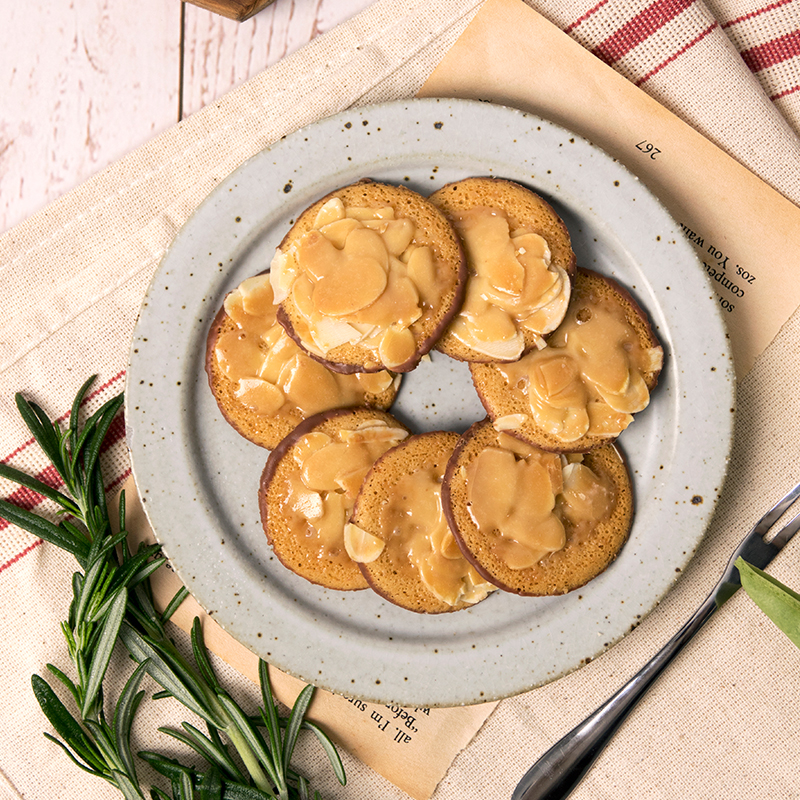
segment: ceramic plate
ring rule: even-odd
[[[473,101],[415,100],[348,111],[304,128],[250,159],[212,192],[176,237],[149,289],[133,337],[128,375],[126,414],[135,478],[150,521],[173,566],[198,601],[236,639],[278,668],[326,689],[352,697],[407,706],[452,706],[504,698],[558,678],[598,655],[631,630],[671,587],[696,549],[709,520],[724,477],[731,440],[734,381],[728,344],[714,293],[689,244],[659,202],[623,166],[586,141],[556,125],[516,110]],[[666,352],[666,366],[650,406],[619,439],[633,472],[637,517],[628,543],[609,569],[585,587],[560,598],[522,598],[498,592],[469,610],[437,616],[416,615],[387,603],[370,591],[339,593],[311,585],[280,566],[267,545],[259,520],[256,489],[268,452],[240,438],[222,419],[208,388],[203,363],[206,333],[223,297],[243,279],[267,268],[276,246],[301,210],[332,189],[365,177],[403,184],[426,195],[448,182],[474,175],[492,175],[518,180],[547,198],[567,223],[579,264],[615,277],[629,287],[649,313]],[[484,416],[464,366],[437,355],[405,378],[394,412],[416,430],[463,429]]]

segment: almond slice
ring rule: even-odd
[[[381,539],[366,531],[350,521],[344,528],[344,545],[349,558],[358,563],[370,563],[376,560],[385,549],[385,542]]]
[[[247,407],[260,414],[270,415],[276,413],[283,405],[286,399],[280,389],[273,384],[260,378],[253,377],[240,379],[237,388],[234,393],[235,397]]]

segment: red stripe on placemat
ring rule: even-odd
[[[33,543],[17,554],[0,566],[0,573],[16,563],[30,552],[43,543],[43,539],[36,539]],[[110,492],[121,484],[132,474],[132,470],[128,468],[122,474],[112,481],[106,488],[106,492]],[[31,505],[21,506],[27,508],[32,508],[41,501],[41,497],[30,490],[24,490],[33,498],[39,498]],[[8,525],[5,519],[0,519],[0,530]],[[7,498],[18,505],[23,505],[10,497],[11,498]]]
[[[44,498],[39,494],[25,487],[18,487],[5,499],[25,510],[32,510],[42,503]],[[112,422],[107,433],[103,446],[104,451],[125,438],[124,414],[118,414]],[[50,465],[33,477],[57,490],[63,486],[63,481],[54,466]],[[124,369],[84,397],[84,403],[96,397],[119,381],[125,374]],[[0,572],[10,567],[34,549],[44,542],[40,538],[0,566]],[[5,464],[36,441],[32,438],[16,448],[0,461]],[[132,473],[129,467],[106,487],[107,492],[119,486]],[[7,520],[0,518],[0,532],[10,525]],[[58,422],[62,422],[70,416],[71,410],[58,417]]]
[[[771,11],[788,4],[791,4],[795,0],[780,0],[764,7],[752,11],[731,20],[721,25],[723,29],[749,20],[759,16],[764,13]]]
[[[608,2],[608,0],[601,0],[597,4],[572,23],[564,28],[564,32],[569,33],[589,18]]]
[[[659,72],[662,69],[675,60],[698,43],[714,30],[718,27],[718,23],[715,22],[699,34],[679,50],[666,59],[639,79],[635,81],[635,85],[639,86]]]
[[[800,84],[790,88],[782,91],[773,95],[771,95],[769,99],[773,101],[787,96],[792,94],[800,90]]]
[[[132,473],[132,469],[129,467],[119,476],[112,481],[106,488],[106,492],[110,492],[120,486]]]
[[[752,72],[759,72],[795,57],[800,56],[800,30],[795,30],[757,46],[748,49],[741,52],[742,58]]]
[[[12,566],[25,556],[43,543],[43,540],[37,539],[32,544],[0,566],[0,573]]]
[[[608,64],[613,64],[669,22],[693,5],[695,0],[657,0],[630,20],[614,33],[592,50],[593,54]]]
[[[94,398],[125,376],[125,370],[118,373],[103,384],[92,391],[85,397],[83,403],[85,403]],[[31,438],[16,448],[4,458],[0,459],[0,463],[6,463],[30,446],[35,442],[35,439]],[[71,411],[70,410],[58,417],[56,421],[60,423],[69,418]]]
[[[40,504],[44,499],[40,494],[24,487],[19,487],[5,499],[27,510],[32,510]],[[123,440],[125,436],[125,429],[124,414],[119,414],[112,422],[103,445],[103,451]],[[59,489],[64,483],[54,466],[50,465],[33,477],[54,488]],[[6,519],[0,518],[0,531],[4,530],[9,524]],[[129,469],[126,474],[116,480],[120,482],[126,478],[130,471]]]

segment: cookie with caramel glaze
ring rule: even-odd
[[[494,429],[487,419],[472,426],[460,440],[448,464],[443,483],[443,507],[450,526],[463,553],[483,577],[505,591],[528,596],[560,595],[578,588],[602,573],[615,559],[629,536],[633,515],[632,488],[628,468],[619,450],[609,443],[587,454],[566,456],[542,451]]]
[[[514,361],[524,353],[541,346],[544,338],[559,325],[567,310],[576,262],[568,230],[556,211],[540,196],[518,183],[493,177],[472,177],[445,186],[430,196],[430,200],[442,210],[459,233],[467,260],[468,277],[464,303],[437,346],[438,350],[456,359],[469,362]]]
[[[278,318],[291,337],[311,356],[338,372],[369,372],[386,369],[401,373],[412,370],[437,341],[462,302],[466,269],[459,238],[442,212],[422,196],[404,187],[364,180],[329,193],[303,212],[280,244],[271,265],[272,284],[280,307]]]
[[[301,350],[276,321],[277,308],[272,301],[272,291],[267,273],[246,280],[226,297],[211,325],[207,336],[205,366],[210,388],[224,418],[238,433],[258,445],[272,449],[303,420],[317,413],[339,407],[364,406],[387,410],[394,401],[401,377],[388,372],[347,375],[333,372]]]
[[[325,412],[305,420],[270,454],[262,474],[259,492],[259,506],[263,528],[277,558],[289,569],[309,581],[336,590],[366,589],[367,583],[358,566],[348,555],[344,530],[363,480],[375,460],[409,435],[407,429],[387,413],[369,409],[344,409]]]
[[[595,272],[579,268],[574,281],[569,309],[563,323],[549,336],[545,348],[532,351],[513,363],[470,364],[473,382],[480,398],[495,426],[543,449],[558,452],[585,452],[615,439],[649,403],[651,393],[656,386],[663,365],[663,350],[644,311],[627,290],[614,280]]]
[[[369,472],[356,501],[348,533],[363,555],[359,565],[370,586],[388,601],[414,612],[434,614],[464,609],[485,598],[495,587],[485,581],[463,557],[445,520],[441,503],[441,482],[448,459],[459,438],[457,433],[437,431],[411,437],[382,456]]]

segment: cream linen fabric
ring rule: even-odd
[[[147,284],[172,237],[214,185],[249,156],[297,127],[352,105],[413,95],[481,6],[477,0],[385,0],[172,129],[0,238],[0,280],[6,309],[0,339],[0,459],[53,479],[18,419],[12,393],[22,391],[56,415],[66,415],[73,392],[90,371],[99,375],[89,409],[123,388],[129,337]],[[735,597],[661,679],[574,795],[575,799],[800,797],[800,767],[792,743],[800,721],[800,704],[796,703],[799,653],[741,594]],[[794,201],[800,202],[798,2],[774,2],[764,8],[739,0],[722,3],[533,0],[530,4]],[[604,699],[667,639],[705,595],[732,545],[772,499],[797,480],[800,317],[794,316],[740,384],[737,433],[729,481],[705,542],[672,593],[629,637],[584,669],[542,689],[502,702],[472,743],[456,760],[434,796],[437,800],[468,797],[505,798],[536,756]],[[40,733],[48,727],[30,693],[30,674],[43,673],[45,662],[68,665],[58,622],[66,615],[72,559],[9,526],[0,526],[0,676],[6,697],[0,712],[0,798],[116,798],[115,790],[77,770]],[[404,793],[346,755],[349,786],[338,787],[311,745],[299,757],[327,798],[402,798]],[[154,727],[186,718],[183,711],[163,701],[142,707],[134,746],[170,752],[169,742],[155,738]],[[105,457],[107,483],[113,490],[129,473],[121,424]],[[769,570],[779,578],[799,586],[797,547],[789,546]],[[238,697],[255,697],[254,687],[220,662],[221,677]],[[4,484],[0,492],[29,507],[41,507],[37,497]]]

